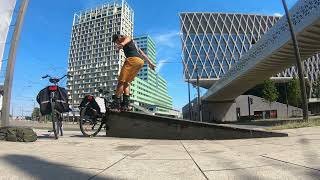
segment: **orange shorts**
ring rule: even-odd
[[[144,65],[144,61],[141,58],[137,57],[130,57],[126,59],[121,69],[121,71],[118,80],[121,82],[131,83],[133,81],[137,74],[143,66]]]

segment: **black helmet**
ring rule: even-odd
[[[114,43],[122,36],[119,34],[114,34],[112,37],[112,42]]]

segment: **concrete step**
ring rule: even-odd
[[[143,107],[133,103],[131,104],[130,105],[130,106],[137,109],[138,110],[142,111],[144,114],[153,115],[153,113],[147,109]]]
[[[216,124],[204,123],[196,122],[180,119],[169,118],[160,116],[150,115],[134,112],[122,112],[120,113],[111,113],[110,118],[108,122],[109,129],[107,132],[107,136],[127,138],[159,139],[187,140],[202,139],[231,139],[254,138],[281,137],[285,137],[289,134],[276,132],[253,129],[239,128]]]

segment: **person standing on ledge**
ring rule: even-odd
[[[130,93],[130,84],[134,79],[144,64],[144,60],[148,62],[149,66],[152,70],[155,70],[156,65],[152,63],[146,54],[139,48],[136,45],[131,37],[117,34],[112,36],[112,42],[115,43],[118,49],[119,50],[123,49],[126,59],[121,69],[120,74],[118,78],[118,83],[115,95],[111,104],[111,110],[119,112],[120,111],[129,111]],[[123,92],[123,100],[121,104],[121,95]]]

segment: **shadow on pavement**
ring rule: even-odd
[[[83,135],[72,135],[68,137],[75,138],[75,137],[78,138],[99,138],[104,137],[105,138],[108,136],[104,135],[98,135],[100,134],[97,135],[93,137],[87,137]]]
[[[319,173],[320,169],[318,169],[320,166],[318,166],[320,161],[319,154],[313,151],[311,145],[309,145],[313,142],[310,142],[311,140],[312,139],[302,138],[299,140],[299,142],[304,148],[302,149],[305,160],[309,166],[311,165],[311,168],[316,171],[312,171],[310,176],[315,177],[319,176]],[[315,166],[317,167],[312,167],[313,164]]]
[[[17,172],[22,172],[21,175],[12,174],[13,178],[18,176],[21,179],[28,179],[28,177],[31,179],[44,179],[49,180],[51,179],[55,180],[59,179],[63,180],[64,179],[74,179],[78,180],[83,179],[117,179],[119,178],[105,176],[103,177],[94,177],[101,173],[105,169],[98,169],[79,167],[75,167],[68,165],[52,162],[36,157],[24,155],[8,155],[1,158],[15,168],[19,171]],[[26,178],[24,174],[28,174]],[[5,175],[9,177],[9,174]]]
[[[54,136],[55,135],[45,134],[41,134],[43,135],[38,135],[37,138],[40,139],[55,139]]]

